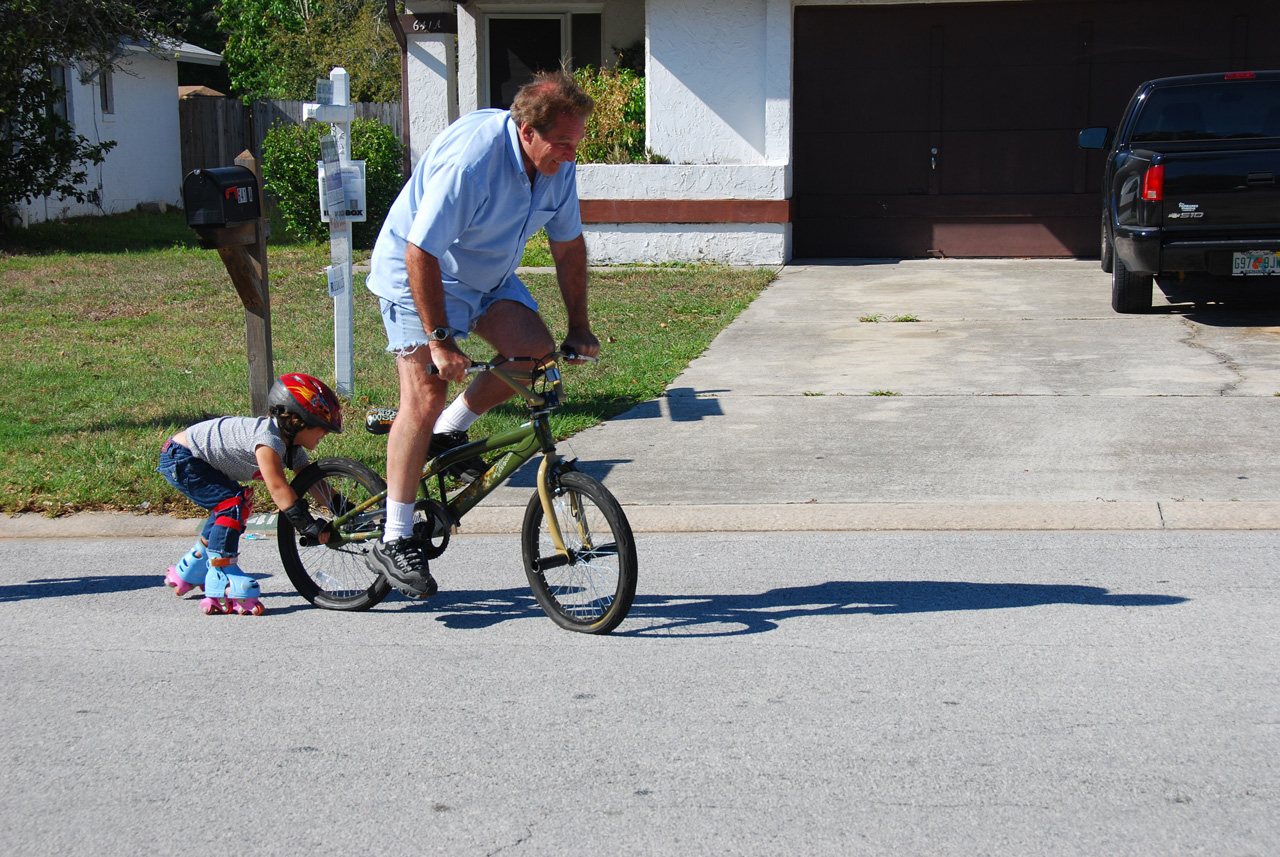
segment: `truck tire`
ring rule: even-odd
[[[1134,273],[1128,269],[1120,258],[1113,256],[1112,308],[1119,313],[1140,313],[1149,311],[1152,307],[1153,275]]]
[[[1108,234],[1106,220],[1106,214],[1104,214],[1101,229],[1101,268],[1104,273],[1113,273],[1114,257],[1113,249]]]

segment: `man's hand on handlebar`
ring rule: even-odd
[[[433,341],[430,345],[430,351],[432,362],[435,366],[440,377],[449,382],[460,383],[466,380],[466,370],[472,366],[472,360],[460,350],[452,338],[441,341]]]
[[[573,354],[585,358],[592,358],[597,357],[600,351],[600,343],[589,328],[571,328],[562,343],[559,350],[567,354]],[[569,360],[570,363],[586,362],[581,360]]]

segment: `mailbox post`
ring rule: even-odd
[[[252,413],[256,416],[267,416],[269,390],[274,378],[272,350],[265,221],[261,203],[261,178],[257,163],[247,149],[236,160],[236,166],[192,171],[184,178],[183,193],[188,224],[196,231],[202,248],[217,249],[245,309],[247,353]]]

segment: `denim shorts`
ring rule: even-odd
[[[498,300],[513,300],[538,313],[538,304],[518,277],[511,276],[502,285],[490,292],[467,291],[460,294],[445,292],[445,307],[450,329],[456,339],[465,339],[478,320]],[[388,340],[387,351],[398,354],[426,345],[429,341],[416,308],[379,298],[381,313]]]

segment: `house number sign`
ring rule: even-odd
[[[401,26],[406,35],[411,34],[454,34],[458,33],[457,16],[450,14],[407,14],[400,16]]]

